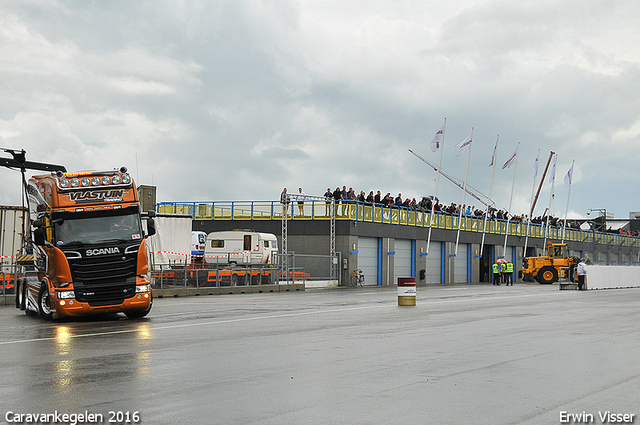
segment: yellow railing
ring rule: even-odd
[[[158,204],[157,209],[158,213],[191,215],[195,220],[281,220],[285,213],[289,220],[330,220],[331,204],[321,201],[306,201],[301,205],[294,201],[285,206],[276,201],[241,201],[239,202],[200,202],[190,203],[168,202]],[[478,217],[462,217],[461,219],[456,215],[404,208],[367,205],[360,203],[342,203],[335,205],[335,219],[396,225],[455,230],[459,228],[464,231],[478,232],[482,233],[485,226],[484,218]],[[528,229],[528,236],[553,240],[561,240],[564,231],[564,240],[626,246],[640,245],[639,238],[625,235],[552,227],[531,224]],[[486,225],[486,232],[492,234],[506,234],[513,236],[527,236],[527,223],[507,222],[503,220],[487,220]]]

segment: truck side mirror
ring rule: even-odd
[[[156,231],[155,222],[151,216],[147,219],[147,233],[146,237],[149,237],[155,235],[156,233]]]
[[[34,230],[33,234],[34,240],[34,244],[38,246],[43,246],[45,245],[46,235],[46,230],[42,227],[38,227]]]

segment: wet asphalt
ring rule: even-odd
[[[90,423],[196,424],[559,424],[571,414],[593,415],[593,423],[606,423],[598,416],[607,412],[631,415],[637,424],[640,420],[640,289],[585,291],[559,291],[558,285],[517,284],[513,287],[479,285],[418,287],[416,306],[398,306],[397,289],[380,287],[319,289],[297,292],[156,299],[149,317],[132,321],[120,315],[47,323],[6,305],[0,309],[0,423],[15,423],[18,414],[90,414]]]

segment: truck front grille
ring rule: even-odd
[[[109,284],[85,286],[78,283],[74,284],[76,300],[82,302],[88,302],[90,306],[96,306],[115,305],[123,303],[125,299],[135,296],[136,285],[134,276],[129,282]]]
[[[104,255],[94,257],[68,258],[68,262],[70,267],[77,301],[87,302],[92,306],[100,306],[121,304],[125,299],[133,297],[135,292],[137,269],[137,251],[124,254]]]
[[[102,256],[94,258],[88,258],[70,259],[69,264],[74,282],[80,282],[86,285],[98,285],[121,282],[125,282],[128,278],[136,276],[137,264],[137,252],[124,255],[120,255]]]

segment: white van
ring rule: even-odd
[[[207,235],[204,253],[206,262],[210,264],[227,265],[225,264],[246,265],[253,265],[268,264],[272,263],[273,257],[273,253],[277,253],[278,249],[277,240],[276,236],[272,234],[238,230],[228,231],[214,232]]]
[[[204,254],[207,235],[206,232],[200,231],[192,231],[191,238],[191,256],[202,257]]]

